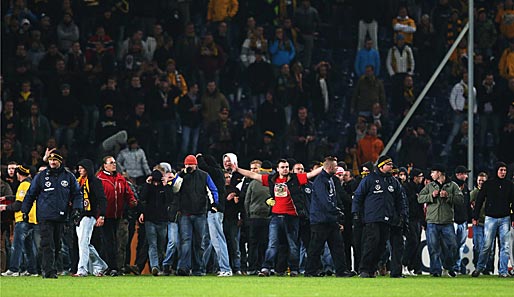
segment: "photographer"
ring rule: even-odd
[[[452,277],[456,276],[453,266],[458,256],[458,252],[455,232],[453,223],[454,221],[454,205],[459,205],[463,203],[463,195],[461,190],[457,184],[446,177],[444,165],[435,165],[431,170],[431,176],[433,180],[422,189],[417,199],[420,204],[427,203],[427,211],[426,216],[427,226],[426,230],[427,238],[427,242],[430,258],[430,272],[433,277],[440,277],[442,272],[442,266],[448,270],[448,275]],[[443,253],[443,246],[447,247]]]

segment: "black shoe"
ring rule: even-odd
[[[433,272],[432,277],[441,277],[441,274],[439,273],[434,273]]]
[[[489,271],[485,271],[481,273],[484,275],[489,275],[493,274]]]
[[[57,274],[53,273],[51,274],[43,275],[43,278],[52,279],[56,279],[58,278]]]
[[[338,272],[336,275],[336,277],[352,277],[356,275],[354,272],[350,271],[343,271],[343,272],[339,274]]]
[[[449,270],[448,273],[449,276],[453,278],[455,278],[457,275],[455,271],[451,270]]]
[[[177,276],[190,276],[190,273],[187,271],[183,269],[178,269],[177,272]]]
[[[473,277],[479,277],[481,272],[480,270],[474,270],[472,274],[470,275]]]
[[[158,276],[159,274],[159,269],[157,267],[153,267],[151,271],[152,275],[154,276]]]
[[[390,275],[390,278],[405,278],[407,277],[401,274],[399,275]]]
[[[329,270],[328,270],[324,272],[326,276],[332,276],[334,274],[333,271]]]
[[[128,272],[133,273],[135,275],[139,275],[141,274],[139,269],[138,266],[134,265],[129,265],[128,267],[127,265]]]
[[[371,274],[367,272],[361,272],[359,276],[361,278],[373,278],[375,277],[374,274]]]
[[[270,272],[267,270],[261,270],[258,274],[259,277],[266,277],[270,276]]]
[[[112,278],[113,277],[119,276],[119,274],[117,270],[113,269],[112,269],[109,274]]]

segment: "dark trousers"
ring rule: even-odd
[[[139,271],[143,271],[147,262],[148,262],[148,243],[146,239],[146,234],[145,225],[143,224],[139,224],[139,227],[137,231],[138,235],[138,242],[136,250],[136,254],[135,265],[138,267]]]
[[[118,239],[117,232],[119,227],[120,219],[106,218],[103,226],[104,244],[104,249],[105,255],[104,259],[108,265],[110,270],[118,270],[117,253],[118,255]]]
[[[402,256],[404,249],[404,241],[403,237],[402,228],[398,226],[390,226],[390,233],[391,255],[391,259],[390,266],[391,276],[400,276],[402,273]]]
[[[352,230],[352,241],[353,251],[354,269],[359,272],[360,267],[360,263],[362,255],[362,245],[363,225],[361,224],[354,224]]]
[[[349,221],[345,221],[344,228],[345,226],[343,233],[342,233],[345,249],[345,258],[348,270],[352,270],[352,250],[351,250],[353,243],[353,236],[352,223],[350,219]],[[357,269],[357,265],[356,268],[354,269]]]
[[[48,221],[39,222],[41,237],[41,242],[42,264],[42,272],[44,277],[57,274],[56,261],[60,252],[61,242],[61,235],[63,234],[64,222]]]
[[[307,252],[308,254],[305,275],[311,275],[318,274],[321,270],[321,256],[324,250],[325,242],[327,243],[333,260],[336,272],[336,275],[344,273],[347,269],[344,245],[344,243],[340,229],[338,224],[334,222],[335,223],[313,224],[310,226],[311,232],[311,238]]]
[[[257,271],[261,268],[264,261],[265,255],[266,250],[268,245],[269,225],[270,219],[249,219],[248,255],[248,265],[249,263],[248,271]]]
[[[413,270],[416,272],[421,271],[421,253],[420,249],[421,233],[421,222],[418,220],[409,220],[409,229],[406,235],[405,247],[402,259],[403,265],[407,267],[409,271]]]
[[[362,255],[360,265],[360,272],[366,272],[372,274],[376,272],[378,263],[380,258],[383,254],[386,246],[386,242],[389,237],[390,233],[390,226],[385,223],[368,223],[364,225],[362,236]]]

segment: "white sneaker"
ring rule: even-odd
[[[27,271],[23,271],[25,272],[20,273],[20,276],[39,276],[39,274],[35,273],[37,274],[33,274]]]
[[[411,276],[418,276],[415,272],[414,270],[410,270],[409,272],[408,270],[408,275]]]
[[[224,271],[226,272],[221,272],[217,275],[220,277],[231,277],[233,275],[232,271]]]
[[[403,266],[402,274],[405,275],[410,275],[409,271],[407,267],[408,266]]]
[[[15,272],[8,270],[5,272],[0,274],[3,276],[16,277],[20,276],[20,272]]]

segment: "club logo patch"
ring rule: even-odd
[[[381,189],[381,186],[379,185],[375,185],[375,188],[377,191]]]
[[[47,181],[46,183],[45,181],[45,187],[50,187],[51,186],[51,182]]]
[[[394,192],[394,187],[390,185],[391,186],[388,186],[389,193],[390,192]]]
[[[62,180],[64,181],[61,181],[61,186],[66,187],[68,186],[68,182],[66,180]]]

